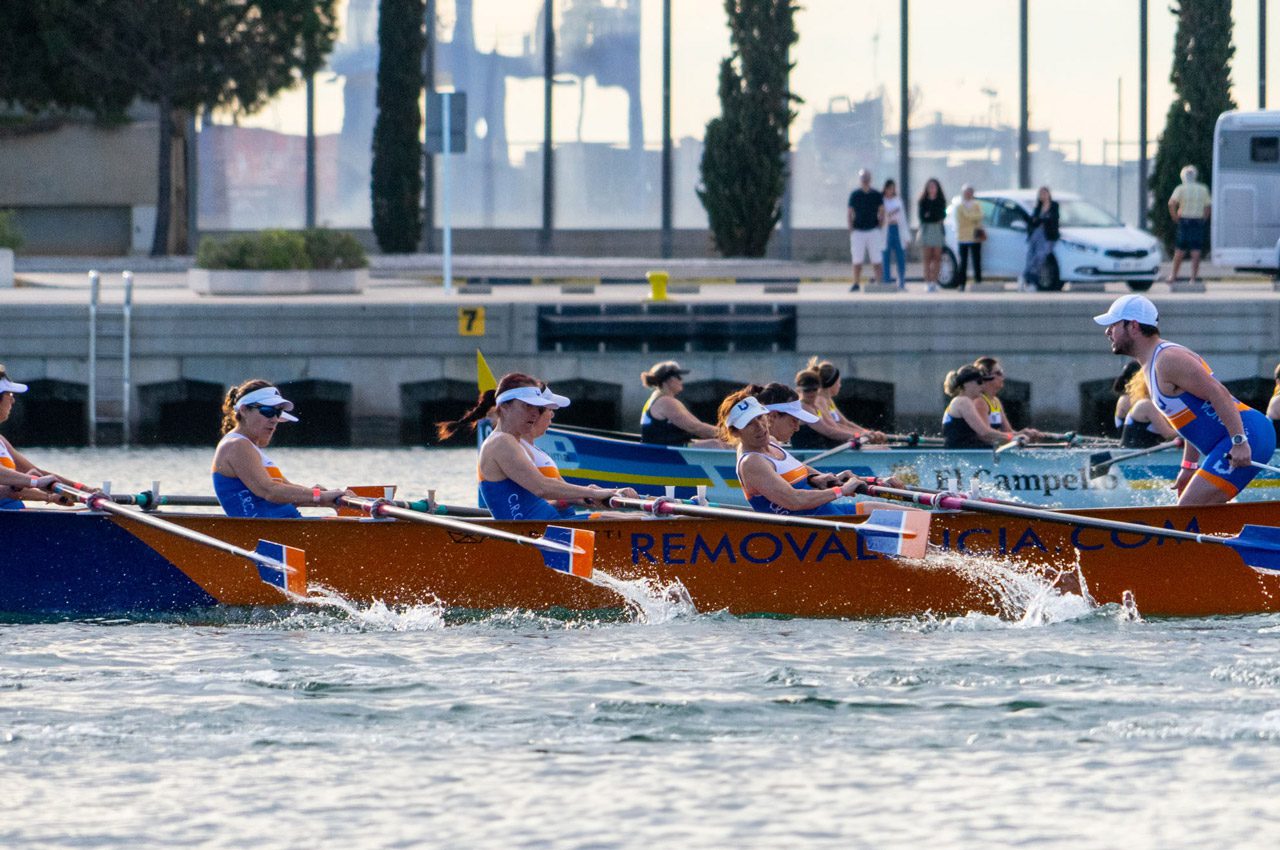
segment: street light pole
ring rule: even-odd
[[[1148,21],[1148,0],[1139,0],[1139,53],[1138,142],[1138,187],[1137,196],[1138,218],[1135,226],[1141,229],[1147,225],[1148,173],[1147,141],[1148,127],[1147,121]]]
[[[662,137],[661,172],[661,257],[668,258],[673,255],[673,154],[671,125],[671,0],[663,0],[662,19]]]
[[[1018,188],[1029,188],[1031,183],[1029,155],[1028,74],[1028,0],[1019,0],[1019,24],[1020,94],[1018,144]]]
[[[900,93],[899,194],[905,209],[910,209],[910,157],[908,104],[909,96],[909,65],[908,61],[909,39],[909,0],[901,0],[900,7]]]

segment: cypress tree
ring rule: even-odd
[[[422,154],[419,135],[422,121],[419,100],[423,86],[422,59],[425,46],[423,0],[381,0],[379,10],[379,60],[376,97],[377,113],[372,142],[372,225],[379,247],[386,253],[409,253],[417,249],[421,233]]]
[[[1168,247],[1172,247],[1177,230],[1168,209],[1168,199],[1180,181],[1180,170],[1187,164],[1195,166],[1202,182],[1212,184],[1213,134],[1216,120],[1222,112],[1237,108],[1230,96],[1230,64],[1235,50],[1231,40],[1232,17],[1231,0],[1175,0],[1170,10],[1178,19],[1171,77],[1176,96],[1169,109],[1164,130],[1160,138],[1149,184],[1153,194],[1150,229]]]
[[[794,22],[795,0],[724,0],[731,32],[731,54],[721,62],[719,81],[721,113],[706,126],[700,170],[702,181],[697,193],[707,213],[715,245],[722,256],[764,256],[771,235],[780,218],[787,173],[788,129],[795,116],[790,104],[801,101],[789,92],[789,49],[798,39]]]

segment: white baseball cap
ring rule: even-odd
[[[541,389],[535,386],[523,386],[507,390],[497,395],[494,404],[501,404],[511,400],[519,400],[533,406],[550,407],[554,409],[565,408],[569,406],[572,401],[567,397],[555,394],[547,387]]]
[[[1141,324],[1153,326],[1158,325],[1158,311],[1154,304],[1146,296],[1139,294],[1129,294],[1117,298],[1110,306],[1107,312],[1094,317],[1094,321],[1101,326],[1108,326],[1120,321],[1135,321]]]
[[[298,422],[298,418],[285,411],[291,411],[294,407],[293,403],[283,398],[277,388],[273,386],[266,386],[246,394],[235,402],[235,409],[239,410],[251,405],[282,408],[280,416],[282,421],[291,422]]]
[[[730,427],[740,430],[756,418],[770,411],[753,396],[748,396],[735,404],[726,418],[726,422]]]
[[[794,400],[784,403],[779,403],[764,405],[768,411],[787,414],[805,423],[813,423],[818,421],[819,417],[805,410],[803,406],[799,400]]]
[[[28,391],[28,385],[23,384],[12,381],[0,369],[0,393],[8,392],[17,393],[22,393]]]

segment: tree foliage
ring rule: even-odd
[[[50,107],[85,107],[100,115],[121,112],[137,98],[157,106],[159,130],[156,226],[152,254],[167,254],[172,190],[172,146],[175,112],[222,108],[249,114],[321,67],[336,38],[335,0],[24,0],[0,5],[0,97],[36,111]]]
[[[1231,0],[1175,0],[1170,10],[1178,19],[1171,77],[1176,95],[1168,111],[1164,130],[1160,138],[1149,184],[1153,194],[1151,224],[1152,232],[1168,246],[1173,245],[1176,229],[1166,202],[1180,181],[1180,170],[1188,163],[1195,166],[1203,183],[1212,184],[1213,136],[1216,120],[1221,113],[1236,108],[1230,94],[1230,65],[1235,49],[1231,42],[1232,18]]]
[[[387,253],[408,253],[416,251],[421,234],[422,150],[419,136],[422,122],[419,100],[424,83],[422,64],[425,42],[423,0],[381,0],[379,15],[379,41],[380,55],[377,76],[377,114],[373,134],[371,193],[373,229],[380,248]]]
[[[724,0],[731,33],[732,54],[721,62],[719,79],[720,115],[709,122],[705,132],[698,196],[707,212],[714,241],[722,256],[764,256],[771,235],[781,216],[781,202],[787,180],[788,129],[796,114],[790,105],[801,100],[790,93],[788,80],[790,71],[789,50],[798,39],[793,19],[798,5],[792,0]]]

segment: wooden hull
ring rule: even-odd
[[[867,551],[855,534],[769,527],[745,521],[663,520],[594,521],[586,524],[596,532],[596,568],[618,578],[682,582],[699,611],[814,617],[885,617],[976,612],[1012,615],[1007,589],[1011,576],[1034,575],[1055,580],[1064,591],[1080,591],[1079,576],[1098,603],[1120,602],[1128,590],[1144,616],[1210,616],[1280,611],[1280,575],[1263,575],[1249,568],[1228,548],[964,512],[935,514],[931,535],[934,548],[923,562],[902,561]],[[466,609],[590,610],[622,607],[622,599],[611,590],[545,568],[535,550],[419,524],[347,519],[252,520],[190,515],[162,515],[181,525],[250,549],[262,538],[306,549],[309,585],[321,585],[354,601],[408,605],[437,600]],[[0,512],[0,538],[9,542],[0,556],[0,611],[9,616],[144,614],[189,611],[215,605],[250,606],[282,604],[280,592],[260,582],[253,564],[140,524],[108,516],[44,511]],[[1266,502],[1193,509],[1109,509],[1081,513],[1180,529],[1236,533],[1245,523],[1280,525],[1280,503]],[[543,524],[512,522],[494,526],[525,534],[539,534]]]

